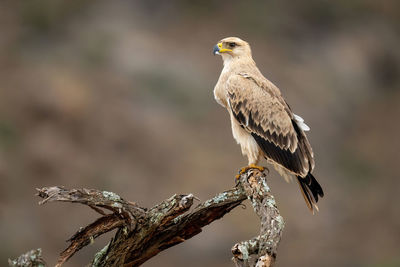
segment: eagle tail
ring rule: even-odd
[[[315,178],[311,173],[308,173],[306,177],[297,176],[298,184],[299,182],[300,189],[307,205],[311,212],[314,213],[314,210],[319,210],[317,205],[316,204],[318,201],[319,197],[323,198],[324,194],[322,188]]]

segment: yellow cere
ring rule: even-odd
[[[231,52],[233,50],[230,49],[222,48],[222,43],[218,43],[217,46],[220,48],[218,52],[221,53],[227,52]]]

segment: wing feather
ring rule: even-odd
[[[253,137],[264,153],[267,158],[274,161],[293,173],[304,177],[313,169],[314,163],[312,151],[310,146],[301,126],[294,116],[289,107],[281,96],[279,90],[271,83],[268,80],[264,81],[255,80],[250,74],[237,74],[230,77],[226,83],[228,95],[227,100],[230,106],[233,115],[243,128],[247,130]]]

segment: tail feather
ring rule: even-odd
[[[318,211],[318,207],[316,204],[318,201],[318,199],[323,197],[324,195],[322,188],[315,178],[311,173],[308,173],[306,177],[297,176],[297,179],[303,196],[309,209],[314,213],[314,209]]]

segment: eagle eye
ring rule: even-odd
[[[234,48],[236,45],[236,43],[234,42],[230,42],[229,45],[229,47]]]

